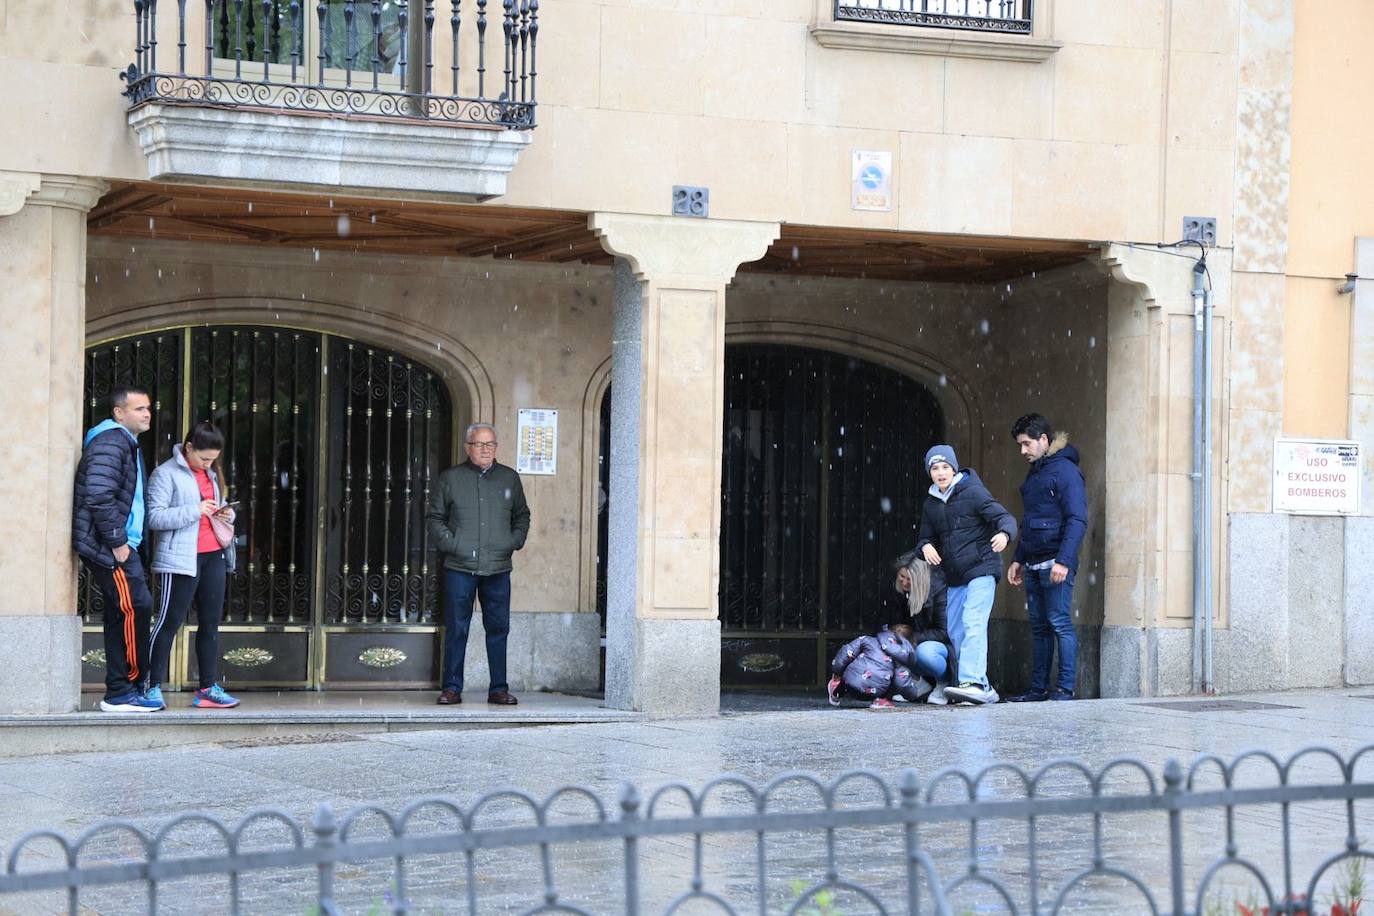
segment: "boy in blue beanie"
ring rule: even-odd
[[[948,630],[957,655],[957,683],[944,691],[949,700],[983,705],[997,702],[1000,696],[987,680],[987,625],[1002,568],[999,556],[1018,533],[1014,517],[994,499],[972,468],[959,469],[953,446],[938,444],[927,451],[924,464],[933,481],[923,511],[918,549],[927,562],[940,568],[946,582]]]

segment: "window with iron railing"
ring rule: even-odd
[[[135,60],[123,75],[131,108],[148,102],[396,117],[522,128],[535,125],[539,0],[216,0],[163,2],[160,26],[158,0],[135,0]]]
[[[871,22],[910,26],[1031,35],[1033,30],[1033,0],[835,0],[834,17],[836,21]]]

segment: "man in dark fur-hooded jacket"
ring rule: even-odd
[[[951,701],[979,704],[997,703],[999,695],[987,680],[987,629],[997,581],[1003,572],[999,555],[1018,534],[1014,518],[991,495],[972,468],[959,469],[953,447],[943,444],[932,447],[926,454],[925,466],[933,482],[923,509],[918,549],[927,562],[942,569],[946,585],[948,632],[957,654],[957,686],[947,687],[945,694]]]
[[[1031,465],[1021,491],[1024,509],[1021,538],[1007,575],[1012,586],[1025,585],[1033,648],[1033,665],[1030,689],[1008,700],[1012,702],[1036,702],[1046,700],[1073,700],[1076,682],[1076,636],[1072,617],[1071,600],[1080,547],[1087,528],[1087,501],[1078,452],[1062,431],[1057,436],[1047,418],[1034,412],[1018,419],[1011,429],[1022,455]],[[1051,683],[1051,662],[1057,647],[1059,661],[1057,678]]]

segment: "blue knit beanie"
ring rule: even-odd
[[[929,472],[933,463],[937,460],[941,460],[947,463],[957,471],[959,467],[954,449],[948,444],[937,444],[927,451],[924,462],[926,471]]]

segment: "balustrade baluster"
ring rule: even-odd
[[[515,35],[515,16],[513,11],[515,0],[503,0],[503,89],[500,97],[509,100],[513,98],[512,86],[513,84],[512,71],[515,43],[518,39]]]
[[[459,95],[459,61],[460,8],[461,0],[452,0],[452,14],[450,19],[452,46],[452,89],[451,94],[455,96]]]
[[[262,0],[263,26],[264,31],[263,56],[263,83],[270,82],[270,60],[277,52],[277,42],[279,35],[274,39],[273,34],[273,27],[276,21],[272,15],[273,11],[273,0]]]
[[[397,16],[398,20],[398,68],[400,88],[402,92],[408,91],[407,76],[409,33],[409,22],[408,0],[398,0]]]
[[[424,94],[429,96],[433,91],[433,29],[435,21],[434,0],[425,0],[424,14],[423,63],[425,74],[422,89]]]
[[[298,79],[298,67],[301,63],[302,43],[302,10],[299,0],[291,0],[289,10],[291,25],[291,83],[296,83]]]
[[[149,57],[148,62],[150,72],[157,72],[156,50],[157,42],[157,0],[145,0],[148,12],[148,41]]]
[[[235,59],[235,78],[239,79],[242,75],[243,43],[242,38],[242,9],[244,0],[234,0],[235,12],[235,43],[234,47]]]
[[[324,0],[320,0],[316,8],[318,23],[318,82],[320,86],[325,86],[326,51],[330,37],[328,25],[327,6]]]
[[[355,0],[346,0],[344,8],[345,28],[345,40],[346,44],[345,53],[346,74],[345,79],[346,86],[351,88],[352,84],[351,80],[358,51],[357,40],[357,34]]]
[[[530,92],[528,100],[532,105],[536,103],[537,89],[536,85],[537,73],[536,60],[537,48],[538,20],[539,0],[530,0],[530,24],[529,33],[530,61],[529,82]]]
[[[140,75],[146,74],[148,70],[144,46],[145,19],[144,0],[134,0],[134,4],[136,16],[135,21],[135,54],[136,68]]]
[[[484,81],[485,67],[485,52],[486,10],[487,0],[478,0],[478,17],[477,21],[478,41],[478,99],[485,99]],[[455,95],[459,94],[455,87]]]
[[[372,79],[374,92],[379,88],[379,78],[381,62],[381,44],[382,40],[381,21],[381,0],[371,0],[371,15],[373,44],[372,65]]]
[[[520,0],[520,29],[519,33],[520,49],[519,77],[520,81],[520,100],[525,101],[527,97],[529,21],[529,0]]]

